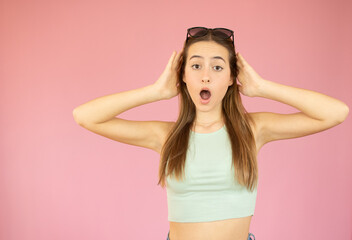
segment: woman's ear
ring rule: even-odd
[[[229,86],[233,85],[233,77],[231,77],[229,81],[228,87]]]

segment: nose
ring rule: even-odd
[[[205,72],[202,78],[202,82],[210,82],[209,75],[208,71],[206,69]]]
[[[204,69],[204,71],[202,75],[204,75],[202,77],[202,81],[203,83],[208,82],[210,82],[209,76],[209,72],[208,69]]]

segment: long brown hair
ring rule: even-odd
[[[190,96],[185,83],[183,80],[187,56],[189,47],[193,44],[200,41],[213,41],[225,47],[229,53],[229,60],[231,72],[231,76],[234,80],[232,85],[228,87],[228,89],[222,101],[222,112],[227,131],[231,142],[232,152],[232,163],[235,168],[235,181],[252,191],[256,188],[258,180],[257,157],[256,146],[254,136],[249,123],[256,124],[253,120],[243,106],[236,79],[239,72],[235,49],[232,44],[231,40],[227,39],[226,40],[220,39],[209,31],[206,36],[195,38],[191,38],[184,42],[184,46],[177,66],[178,85],[180,96],[180,107],[178,119],[169,133],[160,154],[159,175],[159,179],[158,186],[160,183],[162,187],[166,187],[166,177],[171,174],[175,175],[177,180],[183,179],[186,156],[190,132],[196,113],[196,108]]]

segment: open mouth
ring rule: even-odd
[[[200,97],[204,100],[208,100],[211,96],[211,92],[208,90],[202,90],[200,93]]]

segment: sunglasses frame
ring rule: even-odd
[[[186,42],[186,44],[189,38],[189,36],[194,38],[201,37],[203,37],[201,36],[199,36],[195,37],[190,34],[190,31],[196,28],[201,28],[205,30],[206,30],[206,31],[205,35],[202,35],[204,36],[207,35],[210,30],[212,31],[217,30],[225,30],[231,32],[231,34],[228,38],[224,38],[224,40],[232,37],[233,48],[234,46],[234,31],[230,29],[224,28],[210,28],[202,27],[198,26],[200,27],[195,27],[189,28],[187,29]]]

